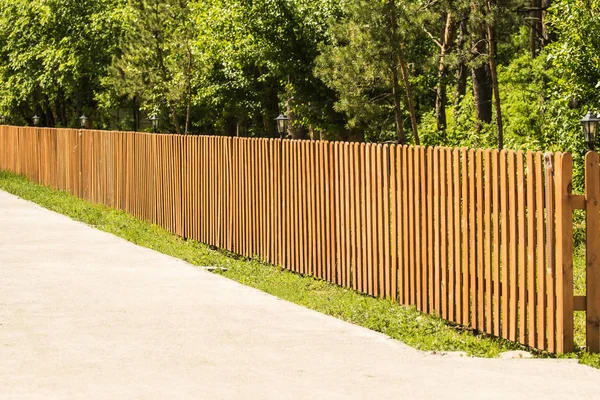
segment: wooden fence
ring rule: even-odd
[[[586,200],[571,194],[572,166],[571,154],[548,154],[505,151],[413,147],[375,144],[195,136],[157,135],[142,133],[7,127],[0,127],[0,169],[14,171],[38,182],[127,212],[161,226],[178,235],[281,266],[295,272],[320,278],[373,296],[388,298],[474,329],[551,352],[572,352],[574,309],[588,309],[588,338],[598,346],[600,277],[588,284],[588,298],[573,296],[573,274],[572,209],[586,207]],[[600,227],[600,168],[595,157],[596,168],[588,179],[597,190],[589,207],[594,207],[594,226]],[[600,234],[587,237],[597,254]],[[591,341],[588,348],[598,350]]]

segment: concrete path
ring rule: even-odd
[[[570,362],[546,360],[494,360],[437,356],[419,352],[384,336],[340,321],[278,299],[91,228],[0,191],[0,399],[427,399],[591,399],[600,397],[600,371]]]

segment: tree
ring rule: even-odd
[[[90,113],[100,124],[108,116],[97,111],[96,95],[101,91],[101,80],[107,73],[113,55],[117,50],[122,29],[117,0],[0,0],[0,106],[0,110],[9,115],[13,123],[27,123],[35,112],[40,114],[46,126],[74,126],[82,112]]]
[[[348,116],[348,128],[364,130],[367,137],[381,136],[382,131],[387,129],[385,121],[394,120],[396,140],[400,143],[405,143],[404,124],[404,114],[408,112],[414,143],[419,144],[418,119],[411,79],[412,75],[408,64],[416,53],[412,51],[414,42],[424,42],[423,34],[414,24],[415,7],[411,3],[389,0],[382,2],[375,2],[364,0],[349,0],[343,4],[344,17],[332,24],[333,43],[323,48],[323,53],[319,56],[316,73],[340,97],[335,108]],[[405,102],[401,102],[400,89],[404,91]]]

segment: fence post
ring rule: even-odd
[[[572,191],[572,158],[570,153],[556,154],[555,160],[556,204],[556,284],[557,314],[557,345],[556,352],[561,353],[568,353],[574,351],[574,320],[573,253],[573,222]]]
[[[598,229],[600,225],[600,157],[598,153],[594,152],[588,152],[585,158],[585,186],[586,208],[586,345],[589,352],[597,353],[600,352],[600,235],[598,235]]]

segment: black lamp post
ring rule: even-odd
[[[155,113],[151,116],[150,121],[152,121],[153,131],[153,133],[157,133],[158,131],[159,118]]]
[[[0,124],[4,125],[6,123],[6,119],[5,115],[1,115],[3,116],[0,116]]]
[[[586,142],[590,151],[593,151],[595,146],[596,141],[596,137],[598,126],[600,119],[590,110],[581,120],[581,122],[585,139]]]
[[[40,118],[37,114],[35,115],[34,115],[32,119],[33,121],[34,126],[38,126],[40,123]]]
[[[87,126],[89,118],[84,115],[86,114],[84,114],[78,119],[80,119],[81,127],[81,129],[87,129]]]
[[[277,123],[277,129],[280,136],[283,140],[285,134],[287,131],[288,127],[289,119],[286,115],[282,114],[280,114],[275,120]]]

